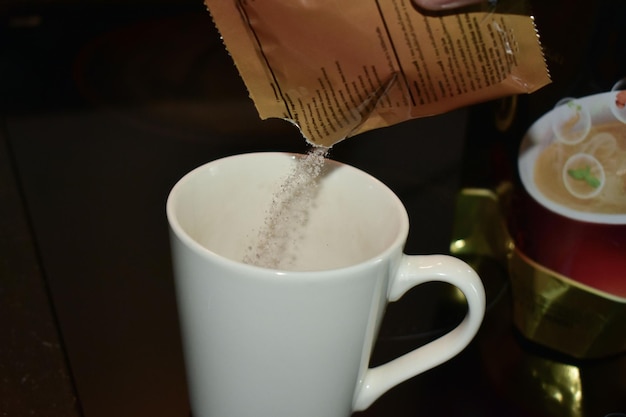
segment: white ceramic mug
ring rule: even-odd
[[[239,155],[213,161],[190,172],[175,185],[168,198],[167,207],[182,334],[193,417],[348,417],[352,412],[365,409],[390,388],[448,360],[466,347],[479,329],[484,313],[484,291],[480,279],[470,267],[456,258],[443,255],[409,256],[402,253],[409,226],[406,210],[392,191],[373,177],[353,167],[330,161],[325,164],[299,252],[308,264],[307,271],[281,271],[252,266],[241,261],[253,230],[262,223],[273,192],[290,170],[299,156],[282,153],[257,153]],[[368,368],[369,359],[387,302],[397,300],[410,288],[429,281],[443,281],[458,287],[467,299],[468,311],[462,323],[445,335],[384,365]]]

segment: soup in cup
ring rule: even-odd
[[[524,237],[521,249],[541,264],[593,288],[626,298],[626,112],[623,120],[617,117],[617,98],[622,92],[609,92],[569,101],[558,106],[538,120],[529,130],[523,140],[519,158],[519,173],[521,181],[532,202],[524,207],[529,213],[519,213],[525,220],[525,229],[519,233]],[[583,137],[572,142],[573,134],[558,135],[569,128],[587,132]],[[587,120],[587,127],[574,127],[577,120]],[[569,110],[570,119],[562,117],[564,108]]]

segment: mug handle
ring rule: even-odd
[[[372,403],[391,388],[411,378],[447,361],[462,351],[473,339],[480,327],[485,313],[485,294],[481,279],[471,267],[459,259],[446,255],[403,255],[399,269],[391,281],[387,297],[389,301],[397,301],[410,289],[422,283],[437,281],[448,283],[460,289],[467,301],[468,310],[464,320],[450,332],[383,365],[367,369],[361,380],[353,402],[353,411],[361,411],[367,409]]]

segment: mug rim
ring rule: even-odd
[[[178,192],[189,180],[203,171],[211,169],[228,160],[238,159],[287,157],[292,158],[305,156],[303,154],[290,152],[264,151],[235,154],[219,158],[200,165],[188,172],[176,182],[169,192],[166,203],[166,214],[170,230],[179,240],[201,256],[210,258],[215,262],[229,268],[236,267],[261,275],[272,276],[274,280],[278,277],[290,277],[296,274],[300,279],[310,277],[318,280],[324,276],[331,277],[338,272],[354,272],[360,269],[367,269],[376,264],[392,257],[395,250],[402,249],[408,236],[409,224],[408,214],[404,205],[397,195],[384,183],[367,172],[348,164],[327,158],[325,163],[351,170],[377,186],[386,192],[398,210],[400,215],[398,231],[394,239],[382,250],[362,261],[346,266],[324,269],[300,271],[296,270],[267,268],[235,260],[217,253],[201,244],[187,233],[179,222],[176,211],[175,204]]]
[[[523,186],[533,199],[546,208],[555,213],[573,220],[597,224],[626,225],[626,214],[614,213],[597,213],[583,211],[571,208],[550,199],[541,192],[536,185],[534,179],[535,162],[542,150],[554,141],[551,126],[551,122],[555,114],[556,107],[546,113],[532,124],[522,139],[518,160],[518,171]],[[626,122],[616,117],[612,109],[614,100],[607,99],[619,91],[611,91],[572,99],[584,105],[590,113],[592,123],[597,122],[622,122],[626,129]]]

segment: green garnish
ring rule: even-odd
[[[573,109],[577,112],[580,112],[582,108],[582,106],[574,101],[568,101],[567,104],[567,106]]]
[[[580,180],[584,181],[593,188],[597,188],[601,185],[601,181],[595,177],[591,173],[591,169],[589,165],[588,165],[583,168],[575,169],[568,170],[567,172],[569,176],[576,180]]]

